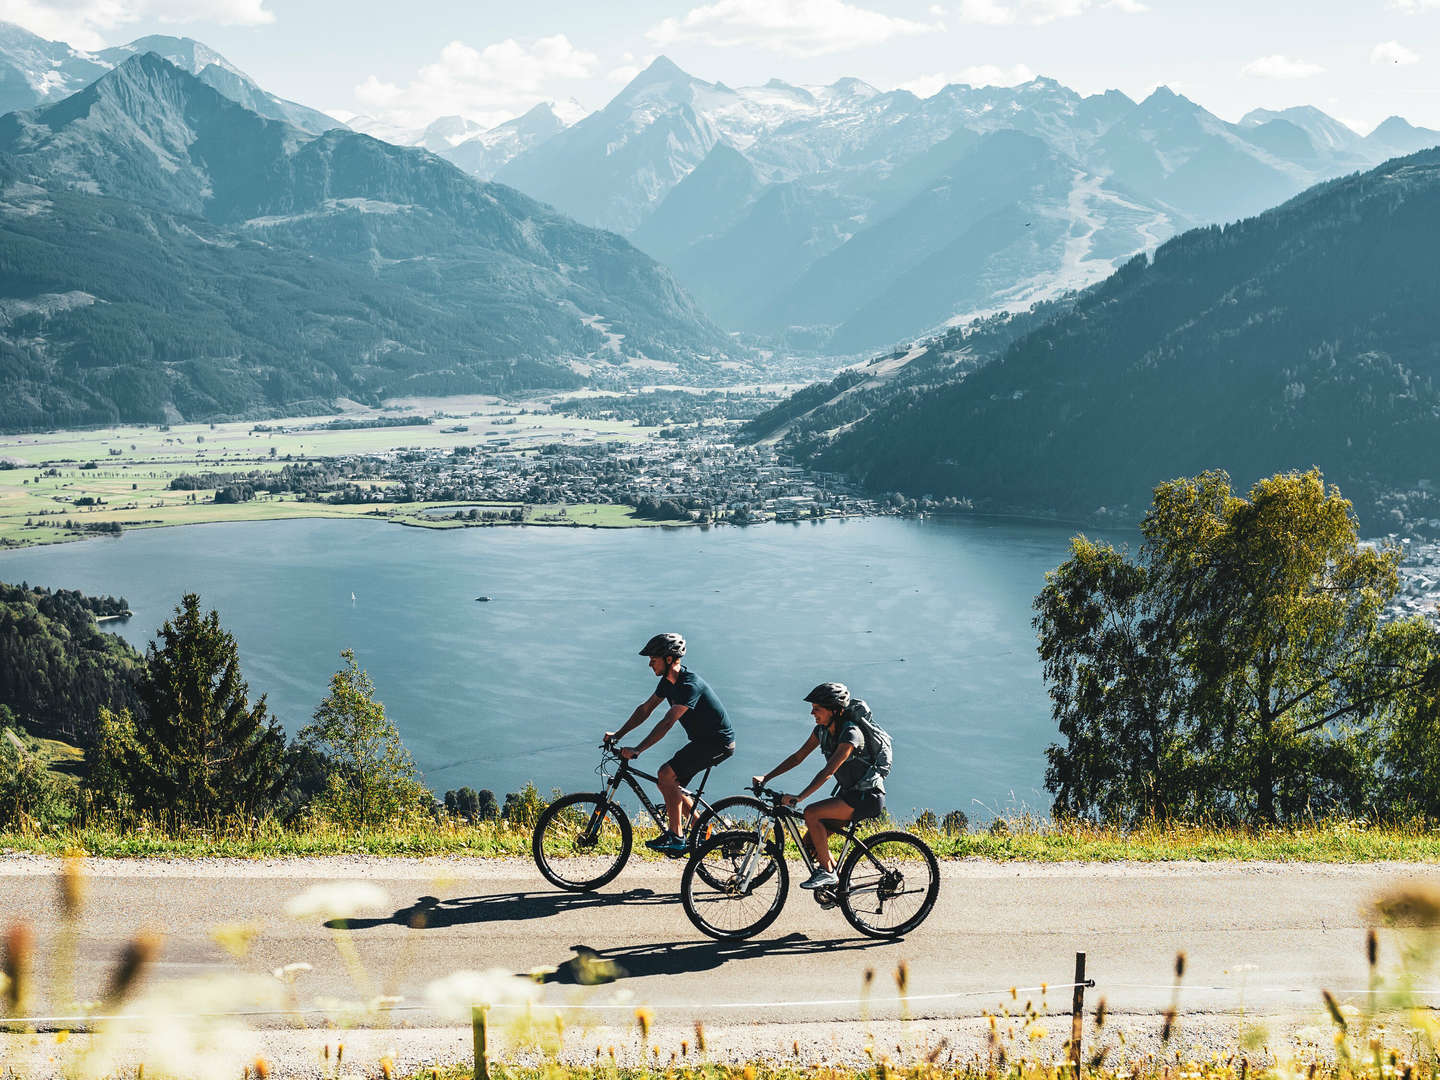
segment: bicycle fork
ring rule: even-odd
[[[607,812],[613,801],[614,794],[618,787],[618,781],[610,784],[602,793],[602,798],[587,823],[581,838],[582,842],[588,845],[592,845],[598,841],[599,832]]]
[[[758,830],[754,833],[755,843],[751,845],[736,876],[735,891],[743,895],[748,893],[765,846],[765,842],[762,832]]]

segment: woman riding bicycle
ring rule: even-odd
[[[637,747],[620,747],[619,755],[630,761],[661,740],[679,720],[690,740],[658,770],[657,781],[666,805],[668,830],[646,846],[666,855],[682,855],[688,850],[682,827],[694,805],[683,789],[697,773],[734,755],[735,737],[723,705],[702,678],[680,665],[686,650],[685,638],[676,633],[661,633],[648,640],[638,655],[649,658],[650,669],[660,678],[655,692],[637,707],[619,731],[604,733],[605,742],[615,741],[644,722],[663,701],[671,705],[661,720]]]
[[[836,885],[838,880],[829,846],[829,822],[858,822],[882,815],[885,806],[884,779],[874,766],[879,747],[870,746],[862,719],[868,720],[869,711],[864,702],[853,698],[845,684],[830,682],[815,687],[803,700],[810,703],[815,725],[803,745],[762,777],[753,778],[760,787],[768,786],[770,778],[785,773],[803,761],[818,745],[825,754],[826,763],[802,793],[784,798],[784,804],[792,806],[809,797],[834,778],[839,788],[834,796],[806,806],[804,813],[807,829],[806,838],[815,852],[818,868],[800,887],[811,890]]]

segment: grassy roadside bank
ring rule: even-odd
[[[1076,824],[1056,825],[1021,820],[982,831],[954,834],[934,829],[915,828],[942,860],[979,859],[1002,862],[1150,863],[1172,861],[1272,861],[1305,863],[1440,862],[1440,831],[1428,830],[1423,823],[1384,825],[1336,821],[1291,828],[1243,829],[1187,825],[1151,825],[1129,830]],[[362,830],[328,827],[294,830],[272,825],[172,833],[154,829],[123,831],[96,827],[0,832],[0,854],[59,855],[76,852],[104,858],[228,858],[261,859],[331,856],[530,858],[531,829],[526,825],[488,822],[474,825],[444,823]],[[634,858],[659,861],[641,842],[654,832],[636,828]]]

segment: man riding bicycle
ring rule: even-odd
[[[838,786],[835,795],[807,806],[803,812],[807,827],[806,839],[815,853],[818,867],[800,887],[811,890],[836,885],[838,881],[828,844],[830,823],[858,822],[879,816],[885,810],[884,777],[875,766],[880,747],[870,745],[869,711],[862,700],[854,699],[845,684],[832,682],[818,685],[803,699],[810,704],[815,725],[803,745],[764,776],[753,778],[757,786],[768,786],[770,779],[795,767],[819,745],[827,761],[808,786],[797,795],[784,797],[784,805],[792,806],[814,794],[833,777]]]
[[[604,733],[605,743],[614,742],[644,722],[663,701],[670,707],[651,733],[636,746],[622,746],[618,752],[623,759],[630,761],[661,740],[678,720],[690,740],[660,768],[656,777],[667,811],[667,831],[647,844],[652,850],[669,855],[682,855],[687,849],[682,830],[694,803],[682,790],[696,774],[734,755],[735,739],[724,706],[703,679],[680,664],[687,648],[684,638],[676,633],[661,633],[649,639],[638,655],[647,657],[652,671],[660,678],[655,692],[635,710],[619,731]]]

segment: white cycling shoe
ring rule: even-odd
[[[800,888],[810,890],[828,886],[838,885],[838,876],[832,871],[817,868],[805,881],[800,884]]]

